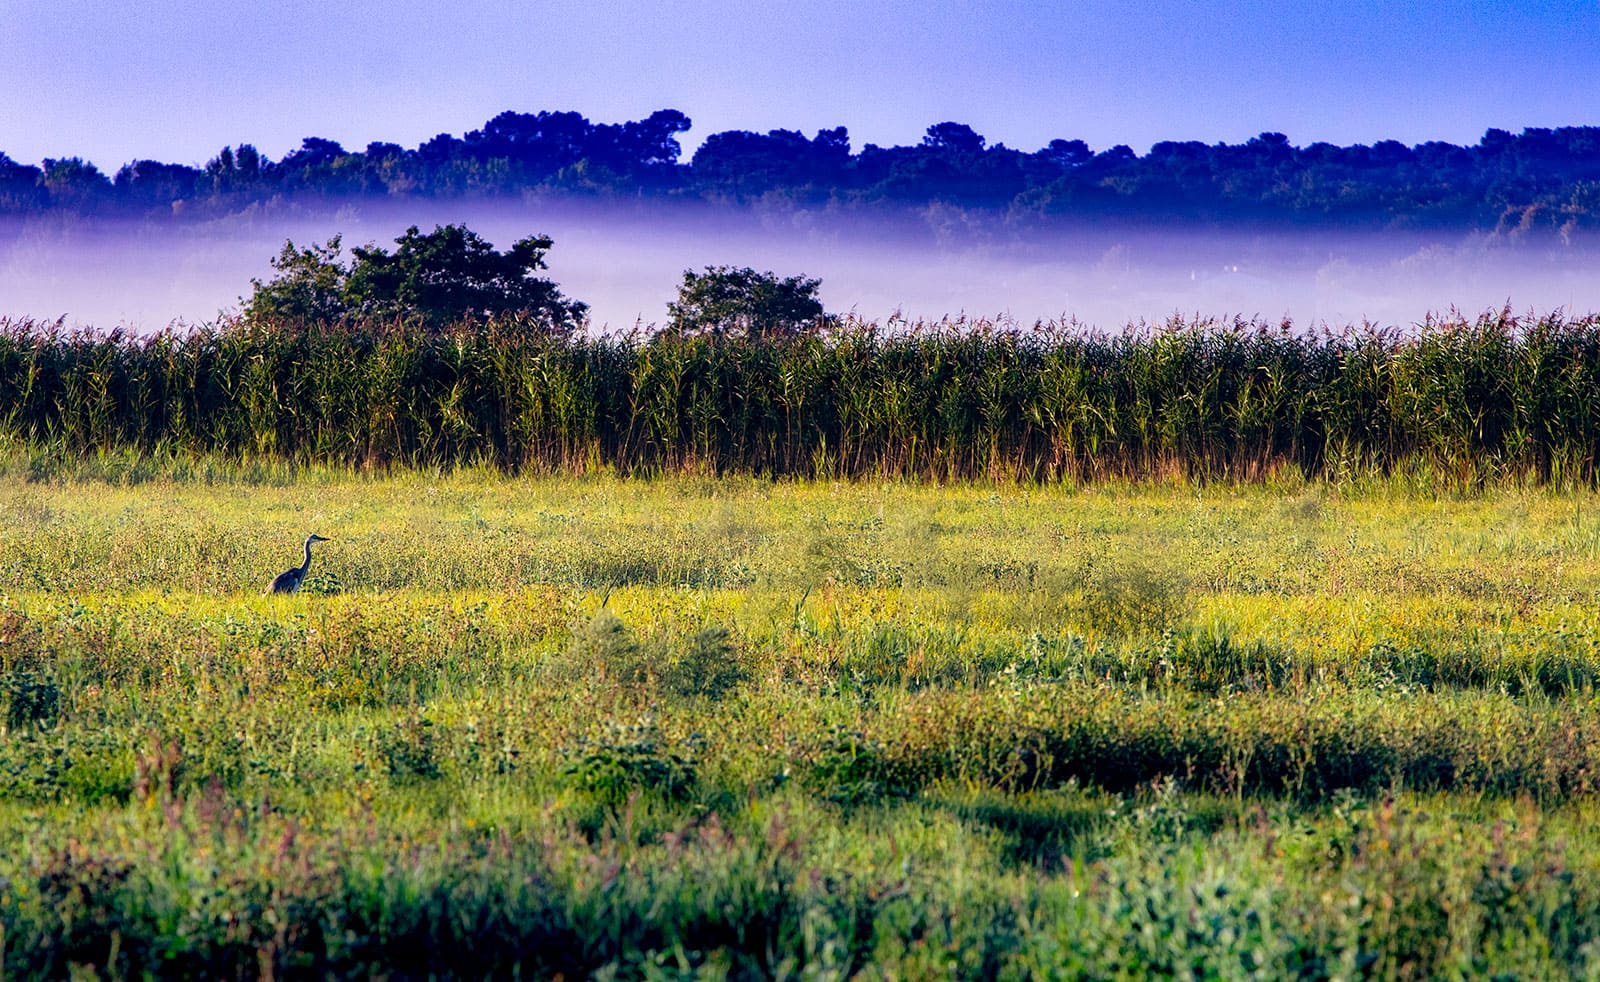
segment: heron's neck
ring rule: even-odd
[[[311,561],[312,549],[312,540],[307,539],[305,543],[305,561],[300,569],[302,573],[306,572],[309,568]]]

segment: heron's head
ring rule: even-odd
[[[308,538],[308,542],[317,542],[332,541],[328,538],[315,534],[311,534]]]

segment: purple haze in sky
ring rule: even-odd
[[[236,308],[252,277],[271,278],[269,260],[289,237],[302,246],[342,233],[346,245],[391,242],[407,225],[464,222],[501,248],[532,232],[549,233],[555,240],[547,272],[569,296],[590,303],[593,328],[611,330],[662,323],[683,271],[723,263],[822,278],[821,298],[829,310],[884,321],[894,315],[929,320],[961,316],[1031,322],[1072,319],[1104,330],[1181,315],[1289,318],[1302,327],[1355,325],[1365,320],[1404,327],[1454,306],[1469,314],[1509,304],[1517,311],[1600,311],[1599,251],[1594,245],[1511,244],[1502,236],[1394,233],[1266,233],[1084,227],[1017,238],[969,225],[963,213],[924,209],[895,222],[871,215],[842,216],[808,212],[728,213],[706,206],[411,202],[352,202],[333,214],[296,218],[240,217],[196,225],[30,222],[21,228],[0,226],[0,312],[104,328],[123,325],[148,332],[178,319],[197,324]]]
[[[358,149],[377,139],[415,146],[440,132],[463,133],[502,111],[575,110],[596,121],[622,121],[675,107],[696,121],[683,139],[685,158],[712,131],[848,127],[854,146],[916,143],[930,123],[955,119],[1008,146],[1031,151],[1058,137],[1145,150],[1160,139],[1240,143],[1263,131],[1285,132],[1294,143],[1476,142],[1486,129],[1597,124],[1592,80],[1600,71],[1600,3],[1586,2],[1302,3],[1093,0],[1069,3],[854,0],[767,4],[736,0],[597,3],[592,0],[392,0],[385,2],[170,0],[118,5],[88,0],[5,0],[0,5],[0,151],[23,163],[80,155],[109,173],[135,158],[201,165],[223,146],[248,142],[277,159],[313,135]],[[874,317],[1008,314],[1021,322],[1070,316],[1105,326],[1184,313],[1291,316],[1301,323],[1376,320],[1408,324],[1441,307],[1600,310],[1592,251],[1508,250],[1494,239],[1387,235],[1279,237],[1092,231],[1029,242],[995,241],[934,208],[914,234],[814,217],[480,207],[417,203],[354,206],[317,220],[241,218],[195,226],[77,227],[45,218],[0,231],[0,313],[157,328],[175,319],[206,320],[233,306],[289,235],[303,244],[343,232],[347,243],[388,242],[406,225],[465,220],[501,247],[533,231],[555,236],[550,275],[611,328],[661,320],[682,270],[722,262],[821,277],[828,308]]]

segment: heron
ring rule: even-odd
[[[312,554],[312,543],[332,540],[313,533],[305,541],[305,559],[302,565],[286,570],[274,577],[268,593],[279,594],[293,594],[299,589],[310,566]]]

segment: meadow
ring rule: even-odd
[[[0,454],[0,952],[7,977],[82,975],[715,978],[1532,978],[1600,975],[1600,715],[1600,497],[1591,489],[1509,479],[1469,488],[1426,468],[1325,480],[1289,467],[1247,484],[1181,477],[1035,481],[781,480],[750,474],[511,473],[494,463],[376,470],[118,448],[76,457],[61,445],[9,443]],[[312,530],[327,537],[298,596],[261,596]]]

